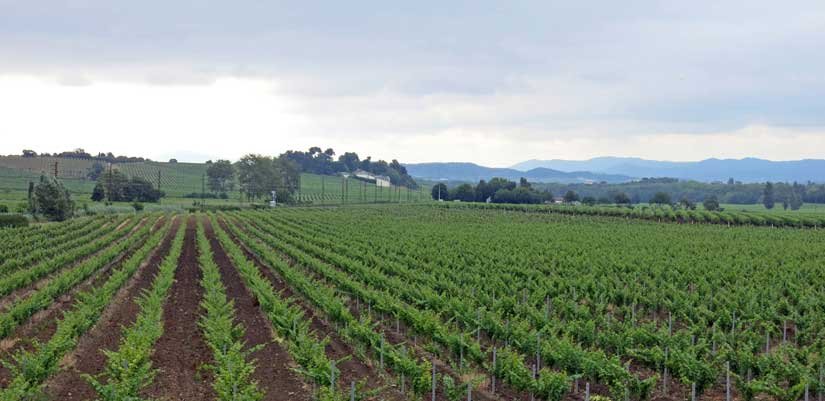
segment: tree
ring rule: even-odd
[[[346,152],[338,157],[338,161],[345,167],[347,171],[351,172],[356,170],[356,169],[360,168],[360,159],[357,153],[351,152]]]
[[[775,204],[775,200],[774,187],[771,182],[767,182],[764,189],[763,194],[763,204],[766,209],[772,209]]]
[[[472,185],[468,184],[461,184],[452,191],[450,198],[454,200],[458,200],[466,202],[471,202],[475,200],[475,191]]]
[[[670,194],[663,192],[658,192],[654,194],[654,196],[650,199],[649,203],[653,204],[664,205],[669,205],[673,202],[672,201]]]
[[[586,196],[582,198],[582,203],[589,206],[594,206],[597,202],[596,198],[595,198],[591,196]]]
[[[614,202],[619,205],[630,205],[632,202],[630,198],[627,193],[623,192],[618,192],[614,197]]]
[[[179,163],[177,162],[179,161],[175,158],[170,158],[172,159],[169,159],[168,163],[173,164]]]
[[[139,177],[131,177],[123,188],[123,196],[122,201],[153,202],[157,202],[165,194],[161,191],[155,189],[149,181]]]
[[[791,194],[790,198],[789,205],[791,209],[795,211],[800,209],[802,207],[803,203],[802,197],[795,191]]]
[[[40,182],[34,187],[34,199],[35,213],[40,214],[50,220],[61,221],[68,219],[74,214],[74,204],[68,191],[61,182],[52,177],[41,176]]]
[[[438,183],[432,187],[431,195],[433,200],[449,200],[449,192],[447,186],[443,183]]]
[[[128,180],[127,176],[118,170],[110,169],[99,177],[98,182],[102,183],[105,191],[106,199],[108,202],[122,201],[124,197],[124,189],[128,184]]]
[[[684,196],[680,199],[679,203],[681,207],[687,210],[695,210],[696,208],[696,204],[685,196]]]
[[[252,154],[248,154],[241,158],[236,165],[238,173],[238,180],[241,192],[247,196],[247,200],[258,199],[269,194],[275,185],[274,170],[272,164],[272,158],[260,155]]]
[[[568,190],[565,194],[563,198],[565,203],[571,203],[579,201],[579,196],[576,192],[572,190]]]
[[[234,183],[235,171],[231,162],[227,160],[218,160],[215,162],[210,164],[207,169],[208,186],[213,193],[218,193],[223,194],[230,192],[234,189]]]
[[[531,185],[525,177],[521,177],[519,181],[519,187],[522,187],[527,188],[529,189],[533,187]]]
[[[87,169],[87,173],[86,175],[89,180],[97,181],[100,176],[104,173],[105,169],[104,165],[99,162],[95,162]]]
[[[101,182],[97,182],[94,188],[92,193],[91,200],[95,202],[99,202],[103,200],[105,197],[105,191],[103,186]]]
[[[721,210],[719,201],[718,200],[716,196],[708,196],[703,202],[703,206],[705,210],[710,211],[719,211]]]
[[[269,197],[271,191],[276,191],[278,202],[292,202],[294,193],[297,189],[299,180],[299,171],[296,165],[285,157],[274,158],[255,154],[248,154],[243,157],[235,165],[238,175],[238,181],[241,192],[250,200]]]
[[[27,149],[24,149],[22,152],[22,156],[26,158],[36,157],[37,155],[37,153],[35,151]]]

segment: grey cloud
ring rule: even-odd
[[[820,49],[825,40],[825,5],[819,0],[724,2],[706,0],[689,2],[633,1],[625,2],[513,1],[448,2],[422,1],[399,4],[381,1],[327,2],[240,1],[232,2],[175,1],[96,1],[16,2],[0,0],[0,60],[0,73],[32,73],[124,79],[159,84],[208,84],[222,76],[262,77],[277,82],[276,90],[296,97],[297,107],[312,115],[317,111],[348,112],[353,124],[397,132],[467,126],[523,126],[556,129],[585,124],[593,126],[635,126],[637,130],[692,127],[699,132],[742,126],[751,122],[825,124],[825,56]],[[626,129],[615,128],[604,132],[623,134]]]

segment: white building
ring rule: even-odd
[[[358,169],[351,174],[355,177],[367,181],[373,182],[379,187],[391,187],[391,182],[389,176],[375,175],[362,169]]]

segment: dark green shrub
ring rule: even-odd
[[[6,228],[23,227],[28,226],[29,222],[27,218],[20,214],[9,214],[7,215],[0,215],[0,227]]]

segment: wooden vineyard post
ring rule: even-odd
[[[534,382],[536,379],[537,373],[536,366],[534,363],[532,366],[532,378]],[[531,401],[535,401],[535,395],[532,389],[530,392],[530,397]]]
[[[550,298],[551,297],[547,296],[545,302],[546,306],[545,307],[545,318],[548,322],[550,319],[551,306],[550,303]]]
[[[467,385],[467,401],[472,401],[472,387],[470,382],[468,382]],[[807,399],[805,400],[807,401]]]
[[[401,372],[400,377],[400,382],[401,380],[400,386],[400,390],[402,394],[405,394],[405,376],[403,372]]]
[[[585,389],[585,401],[590,401],[590,383],[588,382],[586,382]]]
[[[667,394],[668,371],[667,362],[668,360],[669,348],[666,347],[665,352],[665,358],[663,370],[662,389],[663,394]]]
[[[355,382],[353,381],[351,381],[350,397],[350,401],[355,401],[356,397],[355,398],[356,393]]]
[[[335,391],[335,362],[331,360],[330,363],[330,384],[331,392],[334,393]]]
[[[691,385],[691,401],[696,401],[696,384],[694,381]]]
[[[436,401],[436,374],[435,357],[433,357],[432,360],[432,378],[431,383],[432,381],[431,394],[431,399],[432,401]]]
[[[783,320],[783,333],[782,342],[784,345],[787,341],[787,321],[785,320]]]
[[[818,390],[818,401],[822,401],[823,397],[823,387],[825,384],[825,365],[821,364],[820,367],[819,375]]]
[[[384,369],[384,341],[383,337],[381,337],[380,344],[380,352],[379,350],[380,356],[379,369],[382,370]]]
[[[766,337],[765,348],[765,352],[766,354],[770,352],[770,333],[767,329],[766,331]]]
[[[537,333],[536,344],[536,356],[535,354],[536,361],[536,365],[538,369],[541,369],[541,364],[540,349],[541,351],[540,341],[541,333],[539,332]]]
[[[726,401],[731,401],[731,392],[730,373],[730,363],[728,360],[726,363]]]
[[[496,363],[497,349],[494,345],[493,350],[493,360],[492,364],[491,385],[491,390],[494,394],[496,390],[496,374],[495,376],[496,368]]]
[[[673,335],[673,327],[672,314],[669,310],[668,315],[668,335],[671,336]]]

